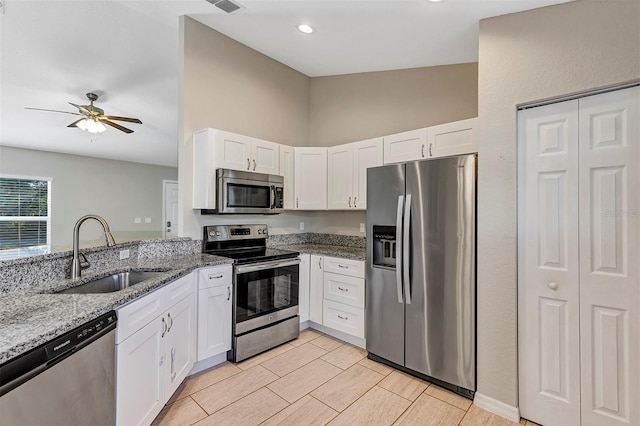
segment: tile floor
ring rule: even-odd
[[[475,406],[467,399],[366,358],[366,351],[313,330],[304,330],[298,339],[238,364],[225,363],[187,378],[155,420],[154,425],[332,425],[464,425],[518,425]],[[522,420],[519,424],[527,426],[536,424]]]

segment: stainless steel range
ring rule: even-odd
[[[238,362],[298,337],[299,333],[298,299],[299,289],[299,253],[266,247],[268,232],[266,225],[217,225],[204,227],[203,253],[213,254],[234,259],[233,270],[234,293],[233,298],[233,336],[232,349],[227,356],[230,361]]]

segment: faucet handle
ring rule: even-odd
[[[82,259],[80,262],[80,268],[83,269],[90,267],[90,263],[86,257],[84,253],[79,253],[79,257],[83,258]]]

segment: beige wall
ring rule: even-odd
[[[429,126],[477,116],[477,63],[462,64],[346,75],[311,78],[311,89],[309,146],[330,146]]]
[[[640,78],[640,1],[598,1],[582,0],[574,2],[483,20],[480,24],[479,65],[479,137],[478,244],[478,392],[512,406],[517,406],[517,322],[516,266],[516,104],[542,99]]]
[[[31,176],[52,178],[51,191],[51,237],[54,250],[70,250],[75,222],[82,216],[91,213],[103,216],[108,222],[116,240],[120,242],[127,240],[162,236],[163,180],[176,180],[178,172],[176,168],[41,151],[1,146],[0,151],[0,174],[5,175]],[[104,241],[100,226],[94,221],[89,221],[82,226],[80,238],[85,241],[94,240],[101,245]],[[134,224],[134,216],[143,219],[141,224]],[[152,218],[150,224],[143,223],[146,217]]]

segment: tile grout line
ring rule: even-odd
[[[193,425],[209,417],[211,415],[196,401],[190,396],[192,395],[188,395],[187,398],[189,398],[203,411],[206,415],[204,418],[197,421],[193,423],[190,423],[190,425]]]

